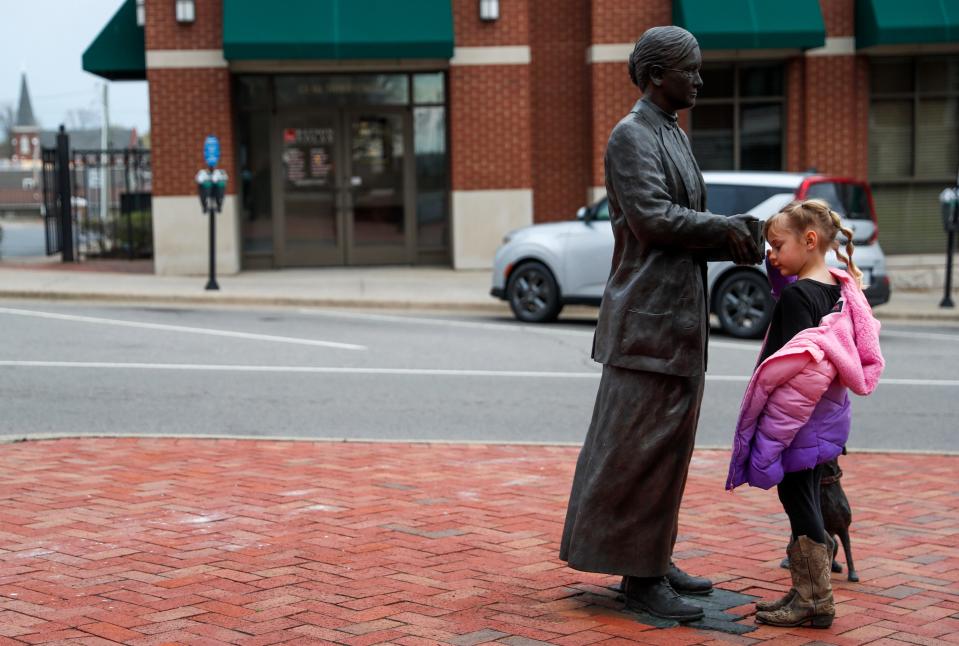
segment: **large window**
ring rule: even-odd
[[[779,170],[783,169],[784,109],[784,67],[777,63],[707,63],[702,67],[703,86],[691,115],[692,131],[691,142],[696,159],[703,170]]]
[[[959,158],[959,57],[929,57],[925,58],[875,58],[871,64],[871,93],[869,127],[869,177],[873,186],[883,246],[892,253],[939,252],[943,246],[937,194],[946,186],[955,184]]]
[[[416,227],[415,234],[417,261],[421,263],[447,262],[450,242],[449,170],[446,73],[430,72],[375,74],[255,75],[236,76],[234,94],[237,113],[238,172],[240,189],[241,233],[245,267],[269,266],[276,242],[273,238],[273,193],[284,189],[283,185],[273,185],[271,166],[280,160],[272,158],[270,137],[277,114],[309,115],[311,110],[338,115],[384,106],[399,115],[399,108],[412,114],[415,179],[409,187],[415,188]],[[398,141],[402,160],[403,143]]]

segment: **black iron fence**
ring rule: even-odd
[[[89,258],[151,258],[153,254],[151,197],[152,183],[150,150],[143,149],[70,150],[68,145],[43,150],[43,190],[48,254],[61,253],[65,261]]]

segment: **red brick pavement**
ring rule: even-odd
[[[754,643],[765,639],[777,644],[959,644],[959,497],[956,485],[958,457],[862,454],[845,457],[843,482],[854,508],[853,543],[861,584],[833,575],[838,618],[830,630],[760,628],[741,637],[687,627],[655,629],[624,613],[607,586],[613,578],[571,571],[555,558],[576,449],[566,447],[422,444],[372,444],[175,439],[72,439],[0,445],[0,644],[112,644],[460,644],[689,644]],[[723,493],[726,452],[702,451],[695,454],[676,552],[690,571],[712,576],[722,588],[770,598],[787,588],[786,572],[777,567],[787,530],[774,493],[751,490]]]

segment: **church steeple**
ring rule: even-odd
[[[26,80],[26,74],[22,72],[19,102],[18,108],[11,134],[12,153],[12,160],[18,161],[22,164],[34,164],[39,160],[40,144],[39,138],[40,130],[34,115]]]
[[[36,128],[37,124],[34,116],[31,102],[27,85],[26,74],[22,72],[21,77],[21,82],[19,104],[15,122],[15,127]]]

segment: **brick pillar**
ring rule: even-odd
[[[854,0],[820,0],[826,26],[827,40],[825,49],[809,51],[800,65],[802,108],[800,145],[801,151],[798,155],[790,150],[788,156],[791,168],[797,170],[815,167],[819,172],[865,178],[868,170],[868,111],[869,107],[868,66],[864,58],[856,55],[854,47]],[[791,89],[795,90],[795,79],[789,74]]]
[[[529,0],[514,0],[500,4],[500,19],[486,23],[479,19],[476,0],[453,0],[453,9],[456,47],[449,74],[451,144],[453,261],[456,268],[484,268],[489,266],[505,232],[532,223],[533,182],[532,159],[533,145],[531,133],[532,97],[530,67]]]
[[[532,58],[532,140],[535,157],[532,168],[534,192],[534,220],[539,222],[571,219],[577,208],[585,204],[587,189],[591,184],[590,160],[591,102],[589,87],[589,67],[585,58],[590,36],[588,27],[590,19],[590,3],[564,0],[532,0],[533,13],[536,17],[531,26]]]
[[[239,269],[239,224],[235,198],[238,179],[234,154],[235,149],[230,74],[222,55],[222,2],[197,2],[195,23],[177,24],[172,3],[161,0],[147,0],[145,35],[147,75],[150,99],[153,188],[153,228],[156,272],[163,274],[204,274],[208,263],[208,225],[201,213],[193,176],[203,166],[202,147],[206,135],[217,135],[221,144],[220,166],[230,175],[222,213],[217,216],[217,270],[222,273],[236,273]]]
[[[591,187],[589,196],[591,200],[605,193],[604,170],[604,156],[609,135],[613,127],[626,115],[642,92],[630,82],[627,64],[628,56],[638,38],[650,27],[672,24],[671,0],[649,0],[642,2],[631,0],[591,0],[591,28],[590,45],[587,56],[590,63],[590,94],[592,98],[591,161]]]

